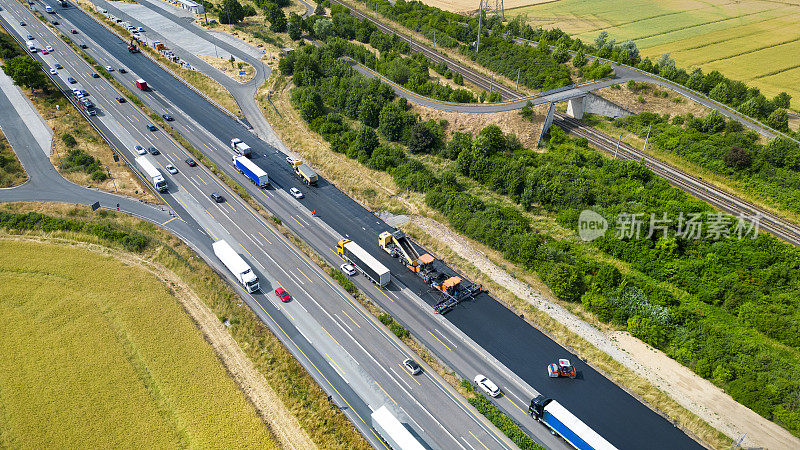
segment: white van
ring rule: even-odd
[[[45,11],[48,13],[53,14],[54,12],[53,8],[51,6],[47,5],[45,7]]]
[[[30,52],[32,53],[36,53],[37,51],[37,49],[34,41],[29,41],[28,43],[27,41],[27,46]]]

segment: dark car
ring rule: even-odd
[[[171,116],[167,114],[163,114],[162,117],[165,121],[174,121],[174,118]]]
[[[78,82],[72,77],[70,75],[68,78],[67,76],[67,80],[70,84],[74,84]]]
[[[26,23],[24,21],[20,21],[20,26],[26,26]]]
[[[124,67],[120,67],[118,70],[119,73],[127,73],[127,71]]]
[[[82,49],[86,49],[89,47],[85,44],[80,44],[80,48]]]
[[[157,129],[155,125],[151,124],[147,124],[146,126],[149,131],[156,131]]]
[[[152,146],[148,148],[149,153],[153,155],[159,155],[160,153],[158,149]]]
[[[98,78],[101,76],[97,73],[93,72],[94,73],[91,73],[92,78]]]
[[[193,159],[189,158],[187,158],[186,160],[185,158],[185,162],[188,166],[192,167],[194,167],[197,165],[195,161]]]
[[[51,23],[54,25],[59,25],[59,22],[56,20],[55,20]]]
[[[216,192],[214,192],[210,194],[210,197],[217,203],[221,203],[225,200],[224,199],[221,195]]]
[[[125,103],[126,101],[127,100],[123,97],[120,96],[116,97],[116,101],[119,103]]]

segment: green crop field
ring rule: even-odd
[[[526,13],[530,24],[547,28],[560,28],[587,42],[593,41],[600,31],[605,30],[619,42],[630,39],[636,42],[644,56],[657,57],[664,53],[670,53],[680,67],[691,69],[699,67],[706,72],[716,69],[728,76],[758,87],[769,97],[783,91],[792,95],[793,108],[800,108],[800,62],[797,58],[800,53],[800,2],[748,0],[735,2],[719,0],[698,1],[694,0],[559,0],[552,2],[505,10],[507,18]]]
[[[210,448],[277,448],[269,430],[232,380],[210,346],[163,282],[142,268],[84,248],[0,239],[0,360],[0,448]]]

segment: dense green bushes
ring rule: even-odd
[[[102,169],[99,160],[81,150],[76,148],[69,151],[67,155],[61,163],[61,169],[70,172],[80,171],[91,175],[92,180],[97,181],[102,181],[106,180],[108,176]],[[63,138],[71,138],[74,143],[74,138],[70,135],[66,134]]]
[[[90,222],[71,219],[57,218],[33,212],[23,214],[4,212],[0,212],[0,227],[11,231],[40,230],[47,232],[56,231],[83,232],[92,234],[107,242],[119,245],[128,251],[141,252],[151,243],[149,238],[137,232],[123,229],[116,225],[102,222]]]
[[[9,187],[19,182],[24,179],[24,170],[10,147],[1,142],[0,143],[0,187]]]

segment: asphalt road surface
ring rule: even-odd
[[[226,163],[231,155],[224,146],[232,137],[239,137],[255,150],[254,161],[267,170],[276,188],[284,192],[291,187],[301,187],[307,195],[301,202],[306,209],[318,212],[315,219],[339,234],[351,238],[393,270],[397,280],[388,291],[404,301],[394,301],[387,295],[382,299],[380,294],[372,297],[405,324],[419,324],[410,327],[416,336],[426,342],[426,333],[444,332],[456,342],[464,340],[456,332],[461,331],[499,363],[491,365],[502,379],[498,384],[515,392],[514,406],[499,404],[506,410],[525,409],[532,393],[530,387],[556,399],[619,448],[684,448],[698,445],[678,429],[579,360],[487,295],[461,305],[446,315],[444,325],[427,310],[414,304],[413,297],[420,298],[430,305],[437,300],[422,281],[403,269],[377,246],[377,234],[391,228],[324,180],[315,188],[304,188],[283,160],[283,155],[248,133],[239,123],[217,109],[141,54],[131,56],[125,48],[125,43],[76,8],[69,8],[58,13],[82,31],[92,43],[103,42],[103,48],[90,48],[89,52],[98,60],[116,60],[131,69],[131,77],[118,77],[131,88],[133,75],[144,78],[153,88],[153,92],[135,92],[156,112],[181,110],[188,116],[176,121],[176,128],[203,151],[223,169],[233,176],[238,176]],[[580,380],[564,382],[546,379],[546,365],[563,356],[572,357],[582,375]],[[294,217],[286,217],[280,205],[266,205],[305,240],[308,227]],[[443,344],[432,349],[446,361],[469,357],[466,347],[448,351]],[[315,244],[312,239],[312,246],[326,256],[336,241]],[[257,199],[264,202],[263,195],[256,195]],[[512,374],[504,373],[505,368],[511,369]],[[477,358],[486,358],[477,351]],[[607,414],[611,407],[615,414]],[[478,368],[487,365],[475,363]]]

